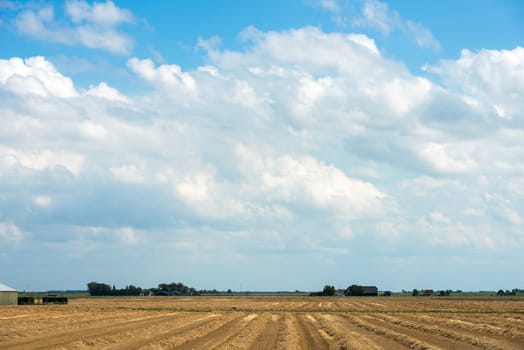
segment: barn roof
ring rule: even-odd
[[[9,291],[7,292],[12,291],[10,292],[15,291],[17,290],[15,289],[14,289],[6,285],[0,283],[0,292],[4,292]]]

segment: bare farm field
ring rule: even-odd
[[[351,298],[335,297],[322,298],[290,296],[224,297],[200,297],[161,297],[72,299],[68,305],[0,306],[0,349],[316,349],[524,349],[524,299],[518,298],[454,299],[448,298],[374,297]]]

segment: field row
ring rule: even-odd
[[[357,301],[333,299],[332,310],[322,308],[317,304],[327,302],[316,299],[298,298],[291,300],[280,298],[247,298],[217,299],[201,298],[105,299],[73,300],[69,305],[8,307],[0,307],[0,348],[7,349],[252,349],[524,349],[524,312],[521,301],[511,301],[511,306],[504,304],[479,306],[475,300],[469,307],[458,308],[453,312],[439,306],[442,301],[428,299],[421,309],[415,302],[408,309],[403,300],[366,298]],[[346,312],[350,303],[358,303],[366,310]]]

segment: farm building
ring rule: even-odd
[[[378,288],[375,286],[366,286],[352,285],[345,290],[344,295],[347,296],[378,296]]]
[[[366,296],[378,296],[378,288],[375,286],[363,286],[363,295]]]
[[[18,303],[18,292],[14,289],[5,285],[0,283],[0,305],[17,305]]]
[[[180,296],[183,294],[177,291],[162,291],[162,290],[157,292],[153,295],[158,296]]]

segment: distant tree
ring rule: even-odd
[[[128,285],[130,286],[126,286],[124,294],[128,296],[137,296],[141,294],[142,292],[142,288],[138,287],[136,287],[133,285]]]
[[[413,289],[412,295],[414,296],[418,296],[419,292],[417,289]]]
[[[228,294],[232,294],[232,290],[230,289],[228,289],[226,293]]]
[[[323,290],[322,295],[325,296],[334,296],[336,291],[335,287],[334,286],[326,285]]]
[[[107,296],[112,295],[112,290],[110,285],[104,283],[90,282],[87,285],[89,294],[92,296]]]

